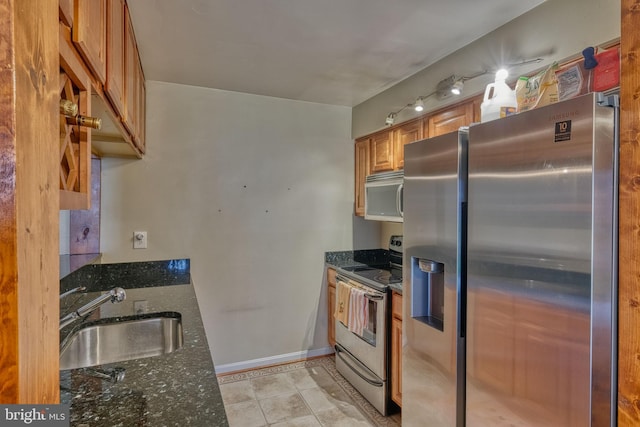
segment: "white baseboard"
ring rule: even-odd
[[[332,354],[334,350],[331,346],[318,349],[308,350],[279,355],[233,363],[218,365],[215,366],[216,374],[226,374],[232,372],[241,371],[292,362],[306,359],[314,357]]]

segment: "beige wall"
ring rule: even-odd
[[[192,276],[215,364],[221,368],[244,368],[247,361],[277,362],[282,355],[294,355],[312,349],[326,350],[326,299],[323,281],[325,251],[351,249],[353,242],[353,147],[350,139],[351,109],[240,93],[149,81],[147,85],[147,155],[141,160],[103,158],[101,244],[103,263],[190,257]],[[145,250],[132,250],[132,232],[138,230],[147,231],[149,248]]]
[[[431,93],[439,81],[452,75],[467,76],[486,69],[495,69],[506,63],[515,63],[539,57],[544,58],[542,63],[511,68],[511,80],[541,67],[580,54],[585,47],[599,45],[620,37],[620,0],[547,0],[545,3],[441,60],[429,67],[376,96],[354,107],[353,112],[352,137],[356,138],[383,128],[386,116],[415,101],[417,97]],[[490,74],[466,81],[463,96],[439,103],[434,96],[425,101],[425,110],[429,111],[483,92],[487,83],[493,81],[494,76]],[[397,124],[418,115],[409,107],[398,116]]]

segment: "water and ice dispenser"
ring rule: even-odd
[[[441,331],[444,331],[444,264],[431,260],[415,257],[411,257],[411,317]]]

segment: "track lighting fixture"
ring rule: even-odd
[[[389,114],[386,119],[386,124],[387,126],[391,126],[394,124],[397,113],[392,113],[394,112],[390,113]]]
[[[493,73],[497,70],[484,69],[484,70],[466,76],[452,75],[440,81],[435,90],[427,95],[420,95],[413,104],[408,104],[396,111],[388,114],[385,121],[386,125],[390,126],[394,125],[399,113],[405,109],[413,107],[416,112],[420,112],[424,111],[424,101],[434,95],[441,101],[448,99],[454,96],[462,95],[465,82],[487,74]],[[544,58],[537,58],[533,59],[529,59],[514,63],[506,64],[505,67],[508,68],[517,67],[522,65],[541,62]],[[501,75],[507,71],[500,71]]]
[[[457,95],[458,95],[462,94],[464,83],[462,79],[455,81],[452,85],[450,90],[452,94]]]

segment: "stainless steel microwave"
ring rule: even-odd
[[[403,222],[403,212],[402,208],[403,198],[403,183],[404,171],[395,171],[375,174],[370,175],[366,177],[365,186],[365,219],[382,221],[399,222]]]

